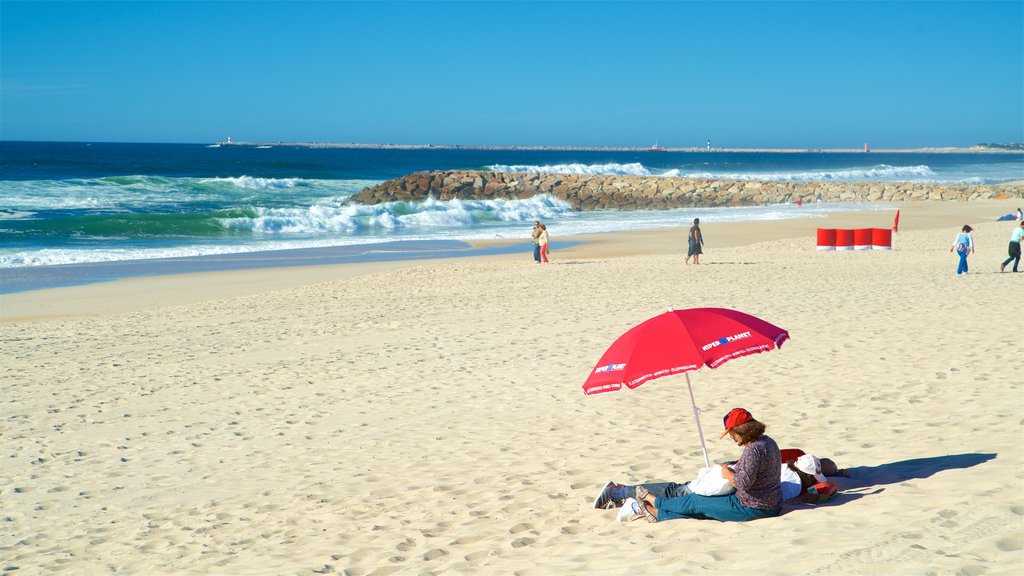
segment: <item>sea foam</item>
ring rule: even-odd
[[[573,163],[546,165],[491,165],[486,168],[494,171],[524,173],[621,176],[650,176],[670,178],[686,178],[718,180],[801,181],[842,182],[861,182],[865,181],[961,184],[986,184],[1006,180],[1002,174],[994,174],[992,178],[988,178],[952,173],[940,174],[927,165],[897,166],[882,164],[860,167],[791,171],[743,171],[685,166],[674,168],[652,168],[639,163],[629,163],[585,164]]]
[[[585,164],[573,163],[571,164],[541,165],[494,165],[488,166],[489,170],[500,172],[555,174],[601,175],[646,176],[656,175],[639,163],[621,164],[617,163],[599,164]]]
[[[517,200],[466,200],[454,199],[445,201],[429,198],[421,202],[392,202],[372,205],[356,204],[319,204],[302,208],[257,208],[255,217],[224,218],[220,220],[226,228],[248,230],[262,234],[303,234],[333,232],[352,232],[379,229],[421,229],[456,228],[498,222],[517,222],[556,218],[571,210],[570,204],[549,195],[538,195],[527,199]]]
[[[158,205],[165,210],[174,205],[194,206],[206,203],[219,205],[293,202],[299,204],[308,204],[314,200],[329,198],[344,199],[380,181],[372,180],[330,180],[291,178],[266,178],[246,176],[214,178],[172,177],[135,175],[83,179],[49,180],[0,181],[0,197],[3,210],[146,210]]]

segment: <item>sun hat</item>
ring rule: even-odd
[[[724,438],[729,432],[729,431],[738,426],[754,419],[752,415],[747,410],[740,408],[733,408],[723,419],[725,430],[720,437],[720,439]]]
[[[820,460],[816,457],[808,454],[804,454],[795,461],[795,467],[802,472],[814,476],[818,483],[827,482],[827,480],[822,471]]]

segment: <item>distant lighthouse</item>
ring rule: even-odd
[[[232,139],[230,135],[228,135],[227,138],[227,143],[230,144],[232,143]]]
[[[711,142],[709,138],[707,141],[707,150],[710,151],[711,149]]]
[[[864,145],[864,152],[866,153],[870,151],[869,148],[869,146],[867,142],[865,142]]]

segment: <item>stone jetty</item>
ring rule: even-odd
[[[461,199],[524,199],[539,194],[549,194],[566,202],[578,210],[622,209],[629,210],[692,207],[749,206],[794,202],[799,198],[806,203],[814,202],[819,194],[827,202],[881,201],[890,202],[929,200],[970,200],[995,199],[1001,195],[1024,198],[1024,186],[1012,186],[870,182],[805,182],[703,179],[633,176],[582,175],[458,170],[418,172],[366,188],[352,198],[357,202],[371,204],[393,201],[423,200],[429,196],[440,200]]]

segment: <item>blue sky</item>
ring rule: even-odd
[[[701,146],[710,138],[715,146],[856,148],[869,141],[874,148],[952,146],[1024,140],[1024,1],[974,2],[162,2],[0,2],[0,139],[159,142],[210,142],[227,137],[247,141],[381,142],[424,144],[628,146]]]

